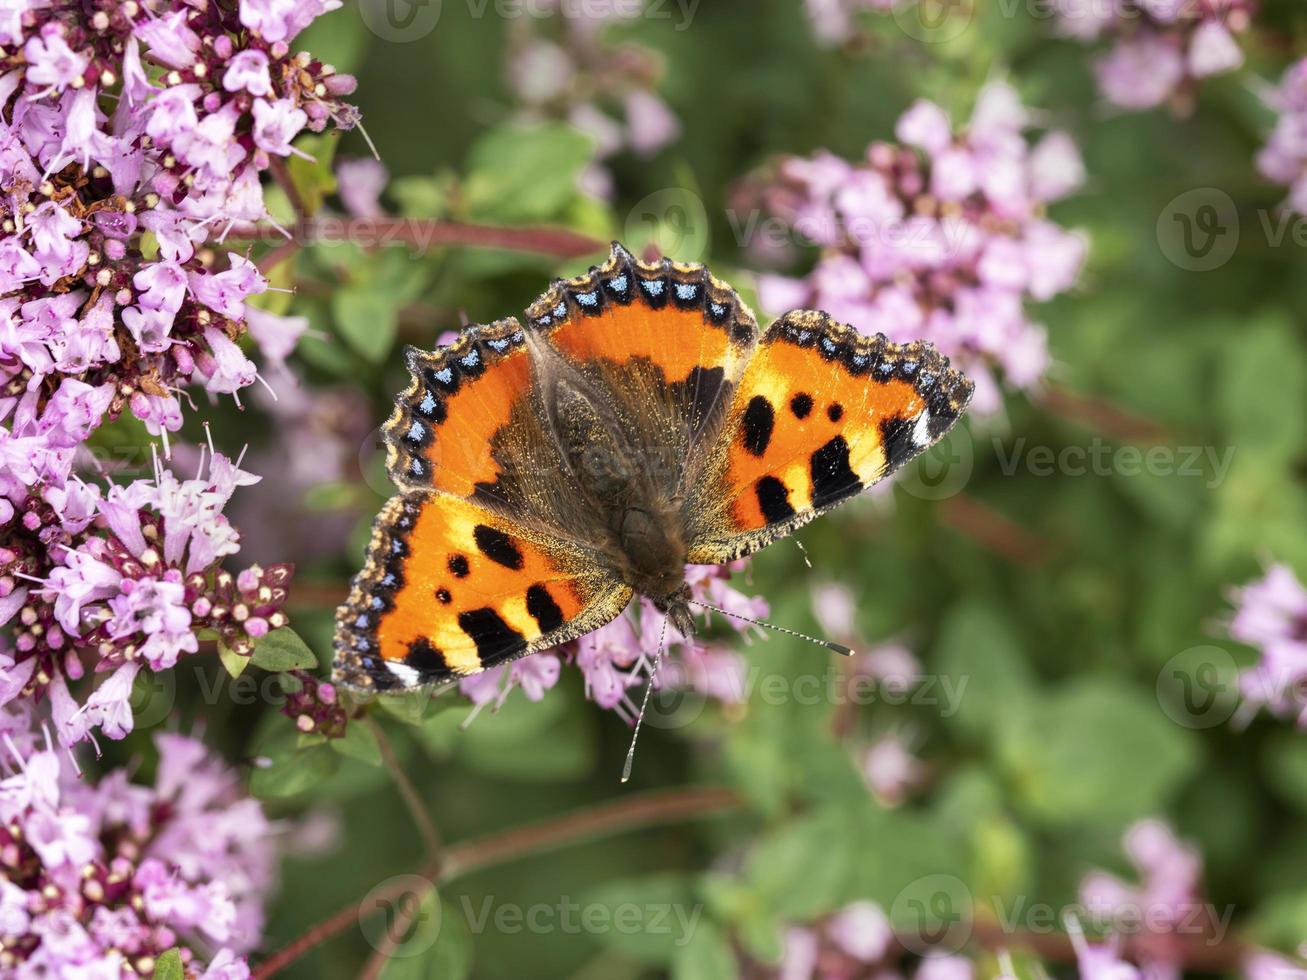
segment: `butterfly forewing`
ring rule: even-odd
[[[769,328],[741,378],[721,439],[717,471],[689,504],[690,562],[709,564],[729,561],[755,551],[879,481],[940,439],[963,413],[974,387],[927,343],[896,345],[881,337],[867,337],[819,312],[795,311],[780,318]]]

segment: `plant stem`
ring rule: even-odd
[[[437,247],[482,247],[534,253],[561,258],[573,258],[603,252],[608,246],[599,240],[564,228],[536,227],[514,228],[455,221],[382,216],[375,218],[330,217],[301,219],[290,229],[294,240],[301,243],[330,245],[351,242],[370,248],[401,243],[420,252]],[[227,236],[228,240],[276,240],[285,238],[281,231],[270,225],[261,224],[243,228],[234,228]]]
[[[1033,566],[1041,565],[1051,557],[1054,550],[1053,544],[968,494],[959,493],[940,504],[942,522],[972,538],[985,547],[999,555],[1022,565]]]
[[[433,888],[464,875],[526,855],[540,853],[585,840],[636,829],[729,812],[739,808],[741,800],[732,789],[716,787],[698,787],[667,791],[656,791],[620,799],[585,810],[474,839],[445,848],[443,857],[426,865],[419,872]],[[346,930],[360,918],[359,905],[351,904],[314,926],[269,957],[252,972],[256,980],[266,980],[293,964],[299,957]],[[377,908],[412,891],[411,880],[402,880],[373,893]]]
[[[384,766],[390,774],[423,839],[425,852],[428,860],[434,862],[439,860],[442,846],[439,833],[419,793],[395,755],[392,744],[381,726],[370,716],[364,716],[360,721],[373,731],[376,738]]]

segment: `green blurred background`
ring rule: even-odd
[[[1268,3],[1249,42],[1249,69],[1205,83],[1191,115],[1113,113],[1096,96],[1084,46],[1050,37],[1048,19],[978,0],[971,25],[945,44],[910,39],[890,17],[868,18],[864,42],[840,51],[817,44],[796,0],[703,0],[684,30],[677,10],[606,27],[606,42],[637,42],[662,56],[658,89],[684,127],[678,140],[647,159],[626,151],[609,159],[615,197],[607,204],[575,190],[593,145],[565,125],[524,132],[507,77],[515,31],[558,35],[558,23],[525,24],[465,0],[444,0],[434,27],[409,41],[378,37],[354,3],[322,19],[295,43],[360,78],[356,102],[392,179],[384,204],[397,214],[514,226],[552,225],[701,260],[753,298],[752,260],[726,217],[733,187],[776,155],[827,149],[855,159],[923,95],[964,119],[981,84],[1002,75],[1083,149],[1089,185],[1053,210],[1056,221],[1089,232],[1092,250],[1078,289],[1031,312],[1048,327],[1053,363],[1045,393],[1008,396],[1002,417],[968,421],[886,496],[859,500],[801,533],[815,569],[788,543],[755,558],[744,590],[768,598],[773,622],[815,632],[811,590],[832,581],[852,590],[862,639],[905,643],[928,675],[966,681],[956,714],[930,704],[866,704],[834,735],[835,704],[750,701],[730,708],[689,702],[678,722],[645,731],[633,784],[617,783],[630,728],[584,699],[575,669],[538,705],[517,694],[460,733],[461,708],[415,725],[386,712],[378,716],[446,840],[458,841],[657,788],[711,785],[737,789],[746,805],[726,815],[589,841],[464,877],[441,890],[445,909],[434,953],[391,961],[386,977],[716,978],[776,961],[785,924],[815,921],[856,898],[888,908],[925,875],[957,878],[979,901],[1073,903],[1079,881],[1094,866],[1127,873],[1119,838],[1134,819],[1159,815],[1203,851],[1209,900],[1238,908],[1233,929],[1247,940],[1291,950],[1307,936],[1307,741],[1287,722],[1259,718],[1238,732],[1223,718],[1184,721],[1183,680],[1250,664],[1255,655],[1221,637],[1230,586],[1252,579],[1269,556],[1307,569],[1303,450],[1307,415],[1305,248],[1265,231],[1283,192],[1258,178],[1252,160],[1273,120],[1253,81],[1278,78],[1307,23],[1295,0]],[[519,312],[552,276],[579,271],[601,255],[569,261],[491,250],[314,246],[280,269],[300,286],[276,308],[309,317],[313,333],[291,360],[325,408],[268,435],[261,408],[219,417],[217,442],[282,455],[336,453],[338,465],[303,486],[266,463],[244,503],[263,514],[244,549],[264,559],[299,562],[292,622],[324,659],[330,645],[331,603],[355,568],[385,488],[373,434],[405,380],[398,345],[433,346],[442,331]],[[262,787],[298,838],[321,815],[340,822],[336,842],[287,859],[282,888],[271,902],[266,947],[274,948],[387,878],[421,866],[421,842],[393,785],[365,744],[355,754],[298,763],[300,779]],[[702,913],[688,947],[647,931],[464,927],[488,905],[670,903]],[[1173,263],[1158,220],[1182,193],[1216,187],[1237,202],[1239,247],[1219,270],[1195,273]],[[1199,459],[1196,472],[1039,475],[1026,453],[1097,446],[1234,451],[1228,474]],[[902,734],[925,766],[924,784],[895,809],[878,804],[859,774],[856,750],[888,731]],[[357,976],[372,949],[355,929],[301,959],[286,976],[329,979]],[[826,653],[773,636],[744,650],[759,676],[824,675]],[[254,704],[208,720],[207,729],[237,756],[261,755],[269,712]],[[368,154],[354,132],[333,147],[336,158]],[[329,196],[330,173],[296,163]]]

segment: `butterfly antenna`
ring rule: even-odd
[[[833,651],[844,656],[852,656],[854,652],[851,648],[832,641],[820,639],[801,632],[732,612],[725,609],[696,600],[690,598],[689,603],[747,623],[801,639]]]
[[[632,738],[625,761],[621,779],[622,784],[628,782],[631,775],[637,740],[661,663],[665,650],[667,622],[668,617],[664,616],[658,651],[656,655],[643,698],[640,710],[635,724]]]
[[[814,567],[809,557],[807,550],[799,539],[795,536],[792,540],[802,554],[803,559],[807,568],[811,571]]]

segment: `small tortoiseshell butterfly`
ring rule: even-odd
[[[409,348],[406,357],[413,379],[385,428],[390,476],[401,491],[380,511],[365,565],[337,616],[335,679],[356,690],[393,691],[450,681],[577,638],[615,619],[636,593],[648,597],[686,635],[692,632],[685,564],[721,564],[753,553],[880,480],[939,440],[965,410],[974,386],[928,343],[893,344],[811,311],[788,312],[763,332],[735,292],[700,265],[639,262],[616,243],[607,262],[581,278],[555,282],[524,315],[466,329],[452,345],[429,353]]]

